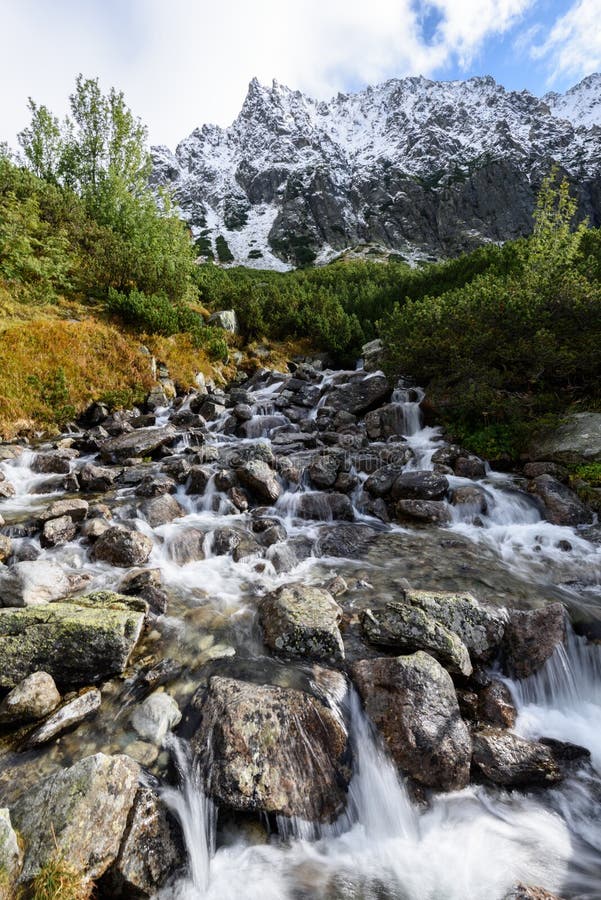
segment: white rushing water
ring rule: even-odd
[[[164,798],[181,823],[188,855],[188,876],[162,891],[163,900],[452,900],[500,900],[519,882],[538,885],[574,900],[599,900],[601,893],[601,649],[570,633],[565,648],[560,648],[538,674],[520,683],[508,682],[519,712],[515,732],[529,738],[547,737],[582,745],[591,752],[591,761],[557,788],[534,792],[507,792],[477,785],[455,793],[430,797],[427,808],[412,802],[403,781],[377,739],[353,690],[331,701],[348,724],[353,752],[353,773],[345,814],[330,826],[280,821],[279,832],[260,842],[245,829],[219,836],[217,809],[205,795],[198,770],[185,742],[173,740],[170,747],[180,778],[179,787],[165,789]],[[218,489],[213,476],[203,496],[192,497],[179,487],[176,497],[186,514],[169,524],[153,528],[141,517],[136,524],[155,541],[150,564],[161,569],[164,584],[179,592],[192,612],[206,605],[252,630],[253,602],[263,592],[290,580],[311,580],[318,558],[300,558],[291,570],[277,571],[271,557],[234,562],[232,555],[214,553],[215,529],[242,526],[247,520]],[[478,487],[485,498],[485,509],[480,502],[452,507],[452,521],[446,530],[488,550],[501,565],[528,585],[568,585],[578,582],[591,600],[598,601],[601,581],[601,550],[576,530],[545,522],[537,505],[513,477],[488,471],[480,481],[448,476],[451,488]],[[252,393],[253,416],[242,440],[224,433],[229,412],[210,423],[209,444],[232,450],[270,440],[289,420],[276,404],[283,379],[276,379]],[[441,445],[441,429],[422,426],[420,406],[423,391],[400,384],[391,397],[397,416],[396,430],[414,453],[407,470],[433,469],[432,456]],[[55,497],[38,490],[49,478],[31,472],[32,452],[26,450],[18,459],[0,464],[17,493],[2,505],[10,513],[28,515]],[[314,491],[308,484],[284,481],[284,494],[268,514],[285,524],[289,538],[313,540],[330,516],[326,507],[311,521],[300,521],[296,515],[301,496]],[[41,550],[41,558],[55,558],[65,566],[91,573],[94,586],[113,584],[114,570],[102,563],[90,562],[85,544],[75,542],[56,550]],[[184,565],[175,562],[172,547],[181,529],[195,528],[204,534],[204,558]],[[190,635],[181,619],[164,617],[156,625],[163,635],[174,632],[183,647],[188,640],[210,648],[211,635]],[[327,402],[327,390],[346,376],[326,371],[320,386],[320,398],[306,416],[313,421]],[[131,487],[118,488],[124,519],[131,515]],[[352,501],[358,504],[365,475],[351,464],[350,471],[358,480]],[[404,529],[383,524],[356,509],[356,519],[392,531]],[[233,655],[232,647],[214,644],[211,657]],[[169,410],[160,410],[157,425],[168,421]],[[353,559],[344,561],[348,567],[360,564]]]

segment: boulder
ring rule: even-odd
[[[77,696],[64,703],[39,726],[29,734],[25,743],[25,749],[31,749],[45,744],[89,718],[97,712],[101,705],[101,694],[98,688],[86,688]]]
[[[0,900],[10,900],[17,895],[14,891],[22,864],[23,854],[19,838],[12,824],[9,809],[0,807]]]
[[[472,658],[480,662],[491,660],[499,649],[504,631],[504,617],[498,613],[482,607],[470,592],[458,592],[415,590],[411,589],[404,592],[405,601],[425,611],[438,622],[457,635],[466,646]]]
[[[308,473],[312,484],[317,488],[330,488],[334,486],[343,461],[341,453],[327,452],[318,455],[314,457],[308,468]]]
[[[469,729],[461,717],[451,677],[434,658],[420,651],[412,655],[359,661],[352,666],[352,676],[364,703],[367,714],[380,732],[393,759],[400,770],[425,786],[441,790],[457,790],[468,785],[472,748]]]
[[[0,704],[0,724],[26,723],[38,720],[46,716],[56,708],[60,702],[61,698],[53,678],[47,672],[37,671],[26,677],[10,691]]]
[[[452,518],[449,508],[445,502],[435,501],[403,499],[398,501],[395,506],[396,519],[402,522],[429,523],[441,526],[451,524]]]
[[[399,437],[407,433],[407,427],[402,405],[396,403],[392,403],[380,407],[368,413],[365,417],[365,423],[368,436],[371,440],[386,440],[392,437]]]
[[[532,460],[549,461],[567,465],[579,465],[601,461],[601,412],[582,412],[568,415],[563,419],[562,423],[537,436],[531,443],[529,450],[529,454]]]
[[[562,778],[562,773],[549,748],[539,742],[526,740],[506,730],[491,727],[479,730],[473,734],[473,750],[472,763],[475,769],[487,780],[506,787],[542,787],[558,783]]]
[[[38,517],[40,522],[44,523],[49,520],[67,516],[74,522],[82,522],[86,517],[89,510],[89,505],[87,501],[75,498],[55,501],[45,510]]]
[[[479,720],[487,724],[501,728],[513,728],[517,718],[517,711],[513,702],[510,691],[504,683],[498,679],[494,679],[479,693],[477,712]]]
[[[8,499],[12,497],[16,494],[16,490],[13,484],[6,480],[0,480],[0,498]]]
[[[141,510],[149,525],[153,528],[166,524],[177,518],[184,516],[186,512],[176,499],[170,494],[164,494],[152,498],[146,501],[142,505]]]
[[[209,794],[222,804],[233,809],[300,817],[310,821],[330,821],[340,813],[344,805],[350,773],[348,766],[348,735],[340,717],[313,696],[299,690],[270,685],[259,685],[214,675],[203,693],[202,720],[192,739],[192,747],[199,755]],[[206,746],[212,746],[211,762],[207,760]]]
[[[593,511],[580,500],[577,494],[564,484],[548,474],[538,475],[530,484],[529,488],[542,502],[545,508],[545,516],[547,520],[556,525],[575,527],[584,524],[590,524],[594,517]]]
[[[5,563],[8,558],[12,555],[13,551],[13,544],[12,539],[2,534],[0,534],[0,563]]]
[[[31,466],[32,471],[42,474],[69,474],[71,461],[79,456],[78,451],[73,449],[62,449],[46,452],[36,453]]]
[[[25,844],[25,854],[21,881],[27,882],[34,878],[46,862],[58,854],[79,873],[91,879],[98,879],[116,859],[138,788],[140,769],[137,763],[125,755],[109,756],[99,753],[80,760],[69,768],[59,770],[25,792],[10,811],[16,828],[22,834]]]
[[[299,584],[284,586],[263,598],[259,607],[261,623],[263,627],[265,643],[276,653],[286,657],[299,657],[339,663],[344,657],[344,649],[339,628],[342,610],[328,591],[318,588]]]
[[[131,458],[151,456],[163,447],[173,442],[176,434],[175,428],[169,424],[156,428],[147,428],[137,429],[131,432],[119,435],[104,442],[100,448],[100,454],[105,461],[112,462],[120,462]]]
[[[563,900],[556,894],[552,893],[541,887],[525,885],[520,883],[506,895],[502,900]]]
[[[234,334],[238,334],[238,322],[235,310],[231,309],[227,310],[218,311],[209,316],[207,323],[209,325],[220,328]]]
[[[320,529],[317,547],[320,556],[340,557],[346,559],[357,559],[366,553],[378,532],[366,524],[359,523],[351,524],[338,524],[326,526]]]
[[[93,548],[94,558],[108,563],[113,566],[122,567],[140,566],[147,562],[153,547],[153,543],[151,539],[142,533],[119,526],[114,526],[107,529],[96,541]]]
[[[389,495],[396,480],[401,476],[406,463],[402,461],[398,462],[390,463],[380,467],[368,477],[364,484],[364,490],[374,497],[385,497]]]
[[[455,634],[421,609],[406,603],[393,601],[386,604],[383,609],[367,609],[362,613],[361,622],[363,630],[370,643],[401,653],[413,653],[418,650],[423,650],[431,655],[450,671],[468,676],[473,672],[467,648]]]
[[[198,494],[203,495],[213,474],[212,469],[207,465],[195,465],[190,468],[187,483],[186,493],[195,495]]]
[[[96,682],[123,671],[140,636],[144,621],[144,613],[127,608],[126,604],[94,602],[94,594],[78,599],[76,603],[58,603],[21,609],[0,609],[0,657],[2,664],[0,671],[0,688],[12,688],[29,675],[40,670],[49,673],[60,687],[81,686]],[[93,605],[84,605],[91,596]]]
[[[181,720],[182,716],[175,700],[168,694],[162,691],[155,691],[142,702],[134,711],[131,717],[132,726],[141,738],[157,745],[161,745],[168,731],[172,730]]]
[[[180,834],[157,794],[148,787],[140,787],[137,793],[123,840],[117,857],[103,878],[101,886],[103,896],[133,900],[144,900],[155,897],[170,876],[185,864],[185,855]]]
[[[344,384],[335,386],[327,396],[327,406],[335,410],[343,410],[356,415],[366,412],[380,404],[390,396],[391,388],[385,376],[380,373],[370,375],[359,374],[350,376],[349,381]]]
[[[505,629],[503,643],[504,662],[508,674],[519,679],[525,678],[538,671],[552,655],[556,648],[565,641],[567,615],[561,603],[555,602],[534,610],[527,611],[511,610]]]
[[[89,493],[103,493],[112,489],[119,472],[109,468],[86,463],[79,471],[78,475],[82,491]]]
[[[456,460],[454,464],[454,472],[456,476],[475,480],[485,478],[486,474],[486,465],[482,460],[474,456],[466,456],[460,455]]]
[[[396,500],[441,500],[449,490],[449,483],[446,477],[428,470],[403,472],[397,477],[392,486],[391,491],[392,498]]]
[[[57,564],[47,560],[36,560],[18,562],[0,574],[0,605],[22,607],[42,605],[67,596],[84,585],[89,581],[89,576],[82,574],[68,573]]]
[[[261,500],[269,504],[274,504],[281,494],[281,486],[274,471],[270,467],[267,463],[259,459],[251,459],[236,469],[236,474],[241,483],[246,487]]]
[[[463,485],[453,490],[452,495],[451,502],[453,506],[467,508],[475,515],[488,513],[488,499],[485,490],[476,485]]]
[[[354,521],[354,511],[351,501],[347,495],[336,492],[323,492],[315,491],[298,494],[293,513],[300,518],[321,521],[330,521],[335,520]]]
[[[163,473],[154,473],[149,475],[144,476],[136,488],[136,495],[147,499],[159,497],[168,494],[176,493],[177,485],[174,479]]]
[[[380,370],[384,361],[385,351],[384,345],[382,339],[375,339],[363,345],[361,350],[361,354],[363,361],[363,367],[366,372],[374,372]]]
[[[77,532],[77,527],[73,521],[67,514],[58,518],[50,519],[44,523],[40,541],[42,547],[52,547],[61,545],[67,543],[73,539]]]

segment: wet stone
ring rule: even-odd
[[[508,731],[494,728],[487,728],[473,733],[473,765],[482,776],[493,783],[509,787],[543,787],[558,783],[563,776],[549,748],[538,742],[526,740]]]
[[[53,678],[47,672],[37,671],[28,676],[12,689],[0,704],[0,724],[24,723],[38,720],[52,712],[60,702],[61,698]]]
[[[152,550],[153,544],[151,539],[142,533],[129,530],[121,526],[113,526],[105,531],[96,541],[93,548],[94,558],[118,567],[142,566],[147,560]]]
[[[329,592],[323,589],[300,585],[289,585],[267,595],[260,603],[260,619],[263,627],[265,641],[272,651],[285,657],[299,657],[339,663],[344,657],[344,649],[339,629],[342,611]]]
[[[450,524],[452,520],[450,510],[445,502],[404,499],[398,501],[395,506],[396,517],[400,521],[428,524],[429,523],[442,526]]]
[[[58,518],[54,518],[49,520],[44,523],[43,530],[40,539],[42,547],[50,547],[59,546],[73,540],[77,532],[77,527],[73,521],[67,514]]]
[[[528,677],[540,669],[552,655],[556,648],[565,641],[567,617],[564,607],[559,603],[552,603],[537,609],[528,611],[512,610],[505,628],[503,647],[506,671],[512,676],[520,679]]]
[[[478,716],[481,721],[493,726],[504,728],[513,728],[517,718],[517,712],[512,700],[510,691],[503,682],[495,679],[480,692],[478,699]]]
[[[25,743],[25,748],[30,749],[40,746],[50,741],[89,718],[97,712],[101,705],[101,692],[96,688],[87,688],[76,697],[63,704],[50,715],[42,724],[29,734]]]
[[[393,500],[418,500],[433,501],[442,499],[449,490],[449,483],[446,477],[426,470],[424,471],[412,471],[403,473],[397,477],[392,486],[391,493]]]
[[[433,657],[421,651],[411,655],[360,661],[352,665],[352,677],[364,703],[367,714],[380,732],[387,748],[400,771],[409,775],[422,785],[442,790],[457,790],[468,785],[472,747],[469,731],[461,716],[451,677]]]

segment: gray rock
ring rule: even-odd
[[[148,560],[153,546],[152,540],[140,532],[133,531],[120,526],[113,526],[105,531],[96,541],[93,548],[93,554],[95,559],[104,561],[114,566],[121,567],[141,566]]]
[[[393,500],[420,500],[433,501],[442,499],[449,490],[449,484],[446,477],[427,470],[404,472],[396,478],[392,486],[391,493]]]
[[[567,614],[561,603],[556,602],[537,609],[528,611],[512,610],[505,628],[503,647],[506,669],[511,676],[521,679],[529,676],[538,671],[552,655],[556,648],[565,641]]]
[[[350,377],[347,383],[334,387],[327,395],[326,405],[332,409],[346,411],[356,415],[366,412],[378,405],[388,398],[391,392],[390,386],[385,376],[381,374],[364,375],[358,374]]]
[[[109,595],[117,599],[112,603],[94,600],[94,594],[78,599],[77,603],[58,603],[21,609],[0,609],[0,657],[3,663],[0,673],[0,688],[12,688],[29,675],[40,670],[49,673],[60,687],[80,686],[96,682],[123,671],[140,636],[144,622],[144,613],[128,609],[125,603],[119,603],[119,595]]]
[[[496,678],[479,693],[477,711],[479,720],[490,725],[502,728],[513,728],[517,718],[517,711],[513,703],[510,691],[504,683]]]
[[[495,611],[482,607],[470,592],[431,591],[410,589],[404,592],[405,601],[425,611],[437,621],[456,634],[466,646],[472,658],[482,662],[491,660],[500,647],[504,631],[504,617]]]
[[[16,492],[14,485],[10,482],[6,480],[0,480],[0,498],[8,499],[14,496]]]
[[[67,514],[58,518],[54,518],[47,521],[44,524],[40,540],[42,547],[52,547],[61,545],[67,543],[73,539],[77,532],[77,528],[74,522]]]
[[[108,468],[86,463],[79,471],[78,475],[82,491],[90,493],[103,493],[112,489],[118,474],[115,470]]]
[[[67,516],[74,522],[80,522],[84,520],[88,514],[89,506],[88,502],[82,499],[75,498],[55,501],[45,510],[39,516],[39,521],[43,523],[56,518]]]
[[[180,721],[182,717],[177,703],[170,695],[160,691],[156,691],[144,700],[134,711],[131,717],[132,726],[141,738],[157,745],[161,745],[168,731],[172,730]]]
[[[563,900],[558,895],[550,892],[545,889],[536,886],[526,885],[520,883],[506,895],[502,900]]]
[[[452,505],[465,508],[468,507],[475,515],[480,514],[486,514],[488,511],[488,499],[484,489],[476,485],[463,485],[453,490],[451,501]]]
[[[203,721],[191,740],[206,778],[209,793],[221,804],[236,810],[272,813],[315,821],[330,821],[338,815],[344,806],[350,773],[347,765],[348,735],[340,717],[314,697],[301,691],[272,685],[257,685],[233,679],[213,676],[201,703]],[[213,749],[212,763],[208,766],[206,748],[209,744]]]
[[[176,434],[175,428],[169,424],[156,428],[149,428],[137,429],[129,433],[119,435],[104,442],[99,449],[103,460],[117,462],[122,461],[135,457],[143,457],[150,456],[163,447],[172,443]]]
[[[439,663],[422,651],[409,656],[361,660],[352,666],[352,676],[365,705],[366,712],[380,732],[391,755],[400,770],[425,786],[441,790],[457,790],[468,785],[472,747],[469,729],[461,717],[452,679]]]
[[[141,508],[143,514],[151,527],[155,528],[168,523],[186,514],[184,509],[174,497],[170,494],[164,494],[145,501]]]
[[[260,604],[260,618],[264,633],[265,642],[275,653],[288,657],[298,657],[339,663],[344,657],[344,648],[339,628],[342,611],[329,592],[322,589],[298,584],[285,586],[265,596]]]
[[[379,468],[368,477],[364,484],[364,488],[371,496],[378,497],[385,497],[389,495],[396,480],[401,475],[406,462],[402,460],[398,462],[387,464]]]
[[[57,564],[47,560],[19,561],[0,574],[0,605],[9,606],[37,606],[65,597],[82,586],[89,580],[89,576],[70,574],[65,571]]]
[[[317,488],[331,488],[335,483],[343,461],[340,453],[328,452],[315,456],[308,468],[308,474],[313,485]]]
[[[361,354],[363,361],[363,367],[366,372],[375,372],[381,369],[384,359],[384,345],[382,340],[377,339],[362,345]]]
[[[590,524],[594,517],[593,511],[580,500],[577,494],[565,485],[550,475],[539,475],[530,484],[529,489],[540,498],[545,508],[545,515],[548,521],[556,525],[568,526],[572,527],[584,524]]]
[[[281,486],[274,471],[270,467],[267,463],[259,459],[251,459],[235,470],[236,474],[242,484],[260,499],[265,502],[272,504],[278,499],[281,493]]]
[[[455,462],[454,467],[455,476],[472,479],[483,479],[486,475],[486,467],[484,462],[476,456],[459,456]]]
[[[346,559],[356,559],[365,555],[378,532],[368,525],[361,523],[337,524],[323,527],[320,531],[317,545],[317,549],[320,556],[340,557]]]
[[[4,563],[11,556],[13,552],[13,544],[12,539],[4,535],[0,534],[0,563]]]
[[[188,494],[204,494],[204,493],[213,473],[210,467],[205,465],[196,465],[191,467],[188,478],[187,491]]]
[[[70,465],[71,461],[79,456],[78,450],[70,449],[59,450],[37,453],[35,455],[31,467],[33,472],[44,474],[68,474],[70,471]]]
[[[562,780],[562,773],[549,748],[538,742],[525,740],[508,731],[495,728],[485,728],[473,734],[473,765],[486,779],[494,783],[508,787],[529,787],[553,785]]]
[[[402,406],[397,403],[390,403],[368,413],[365,417],[365,423],[368,435],[371,440],[386,440],[394,436],[399,437],[405,434],[407,430],[405,419]]]
[[[347,495],[336,492],[319,492],[315,491],[298,494],[294,512],[299,518],[320,521],[331,521],[335,520],[354,521],[354,511],[351,501]]]
[[[60,702],[61,698],[53,678],[47,672],[37,671],[26,677],[10,691],[0,704],[0,724],[24,723],[38,720],[46,716],[54,710]]]
[[[472,673],[472,666],[467,648],[455,633],[442,625],[422,609],[402,602],[388,602],[383,609],[365,610],[361,617],[362,628],[370,643],[401,653],[413,653],[419,650],[426,651],[450,671],[468,676]]]
[[[0,807],[0,900],[11,900],[16,894],[16,886],[22,864],[23,855],[18,836],[12,825],[9,809]]]
[[[212,326],[221,328],[233,334],[238,334],[238,322],[235,310],[231,309],[216,312],[211,315],[208,320],[208,324]]]
[[[403,499],[398,501],[395,506],[395,511],[397,519],[402,522],[415,523],[429,523],[441,526],[451,524],[452,518],[448,505],[444,502],[436,501]]]
[[[567,415],[562,423],[533,440],[529,449],[531,459],[549,461],[567,465],[579,465],[601,461],[601,412],[581,412]]]
[[[92,687],[84,690],[76,697],[64,703],[57,709],[38,727],[28,735],[25,745],[26,750],[45,744],[89,718],[97,712],[101,705],[101,694],[98,689]]]
[[[158,891],[175,871],[185,865],[185,856],[181,836],[156,793],[148,788],[142,787],[138,791],[118,856],[102,880],[103,893],[112,898],[123,898],[129,900],[143,900],[156,897]]]
[[[108,756],[101,753],[82,759],[69,768],[60,770],[40,782],[21,797],[11,811],[15,826],[24,838],[26,848],[21,880],[27,882],[34,878],[46,862],[58,854],[79,873],[91,879],[98,879],[116,859],[138,787],[139,766],[127,756]]]

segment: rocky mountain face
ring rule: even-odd
[[[579,196],[580,212],[596,225],[601,224],[601,74],[591,75],[562,95],[551,93],[540,99],[525,91],[508,91],[489,77],[440,83],[420,77],[394,79],[354,94],[340,94],[330,102],[319,102],[275,82],[268,88],[252,80],[240,114],[228,129],[204,124],[179,144],[174,154],[165,147],[153,147],[153,183],[173,186],[184,216],[190,223],[201,253],[224,261],[277,269],[331,258],[352,248],[371,256],[394,253],[410,260],[454,255],[488,241],[503,241],[529,232],[537,188],[553,163],[569,176]]]

